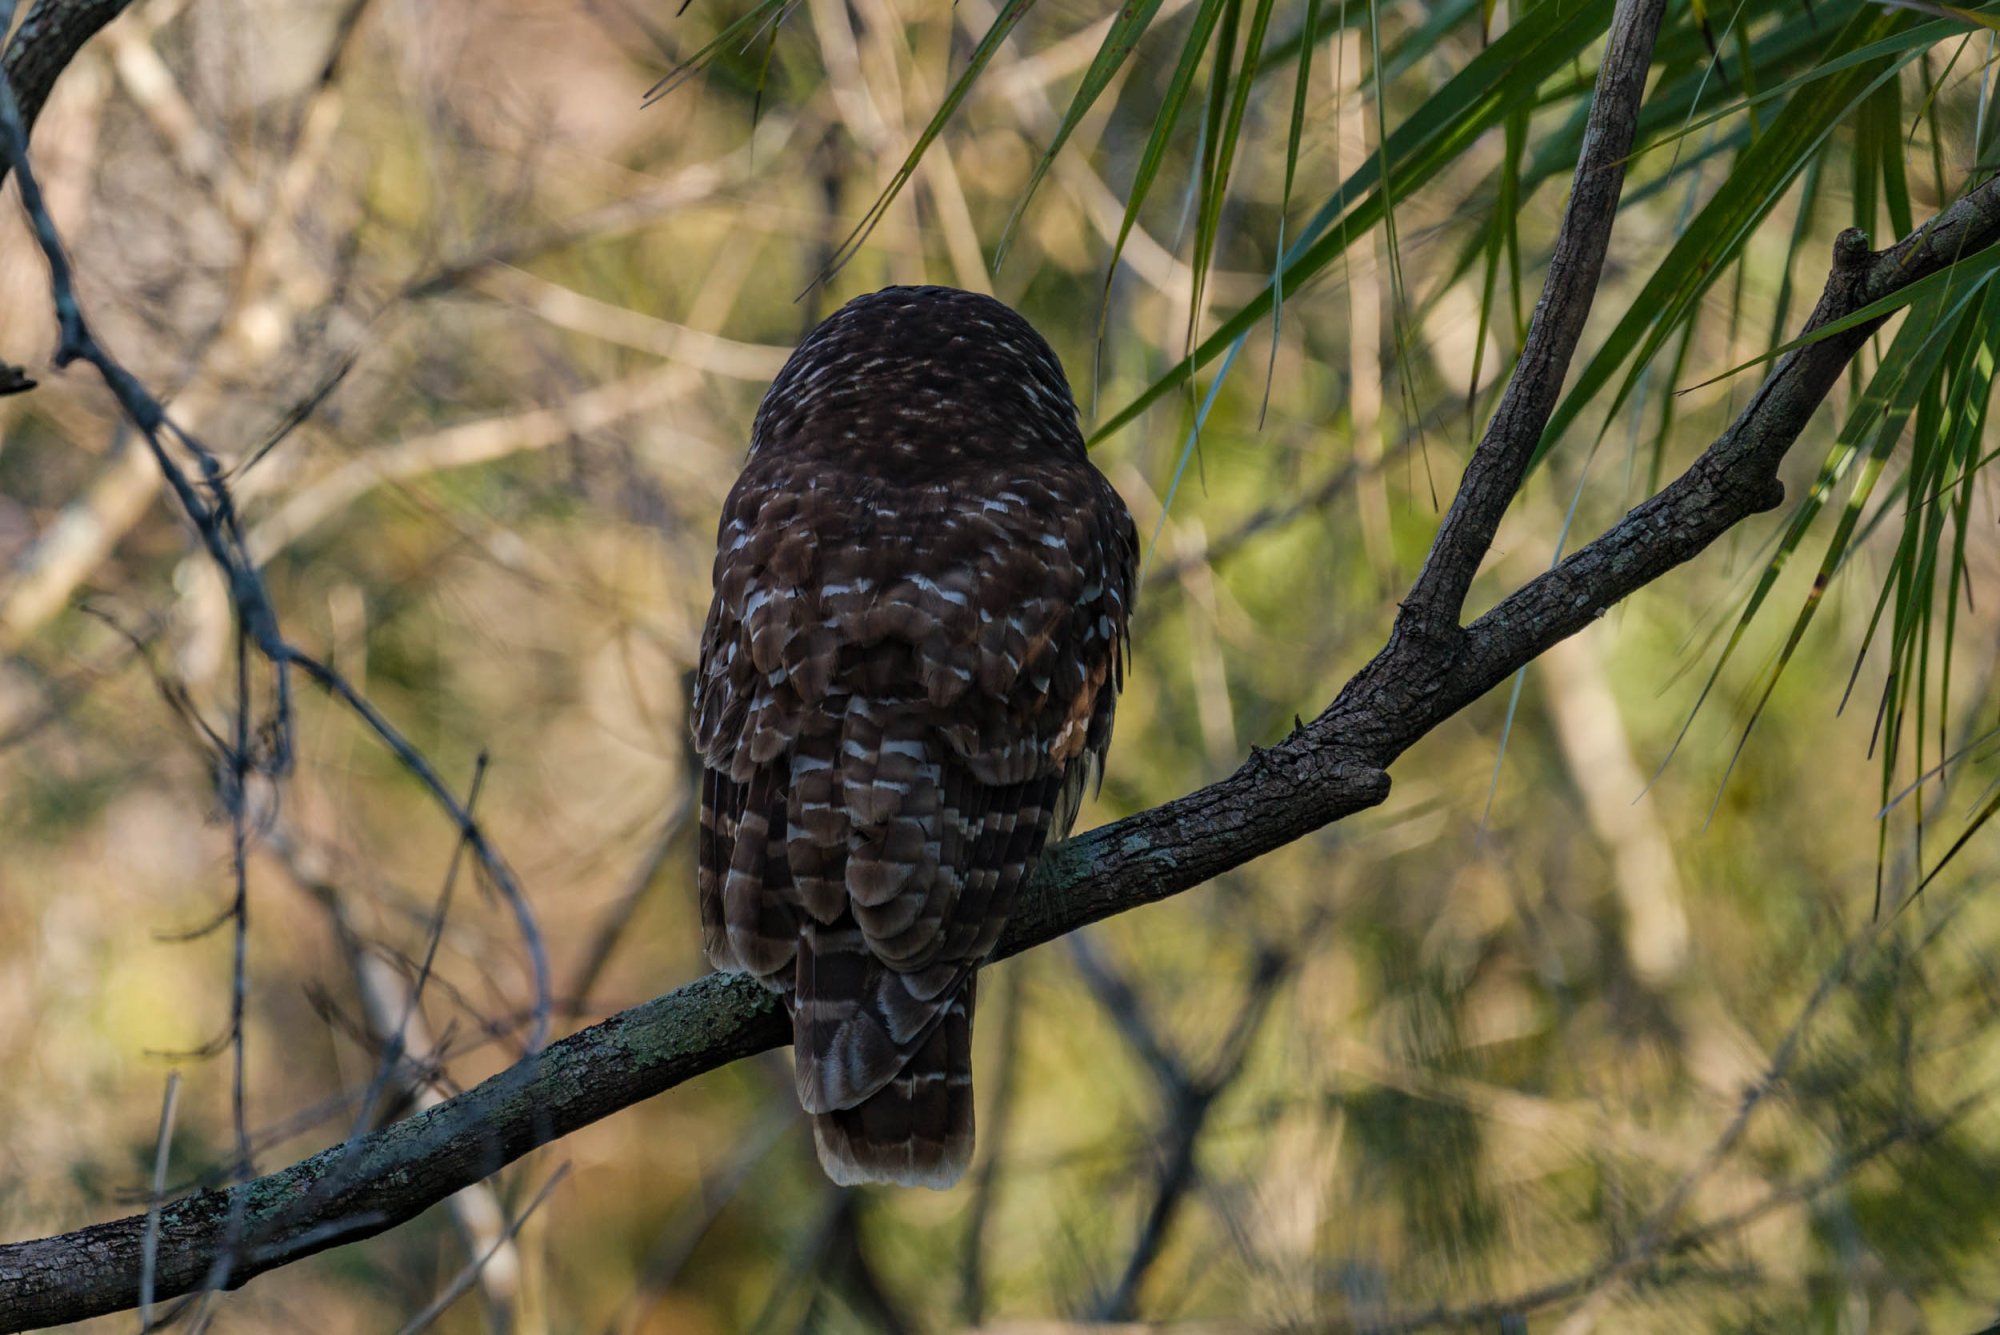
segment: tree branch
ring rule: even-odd
[[[132,0],[35,0],[0,56],[0,75],[14,90],[24,142],[54,86],[55,81],[89,39],[132,4]],[[0,395],[23,392],[35,388],[37,382],[20,369],[0,361]],[[14,7],[9,3],[0,6],[0,39],[4,39]],[[0,186],[4,184],[11,170],[11,160],[0,156]]]
[[[1878,320],[1795,350],[1780,361],[1731,427],[1680,477],[1554,569],[1530,582],[1460,632],[1451,591],[1469,568],[1434,557],[1425,574],[1451,611],[1447,636],[1392,634],[1388,646],[1347,684],[1326,711],[1270,749],[1258,748],[1228,779],[1050,849],[1008,925],[995,957],[1009,956],[1111,915],[1179,893],[1387,797],[1387,767],[1410,745],[1608,607],[1700,553],[1737,523],[1781,502],[1778,465]],[[231,1285],[321,1250],[386,1231],[534,1149],[689,1078],[788,1041],[789,1027],[776,998],[742,977],[710,976],[576,1033],[432,1109],[247,1184],[198,1193],[159,1209],[155,1291],[164,1298],[200,1286],[234,1216],[241,1222]],[[137,1302],[146,1215],[0,1248],[0,1332],[116,1312]],[[1871,255],[1858,231],[1841,235],[1829,281],[1806,329],[1821,327],[2000,240],[2000,179],[1982,184],[1896,247]],[[1479,494],[1454,505],[1455,532],[1485,533],[1516,487],[1547,413],[1527,435],[1489,432],[1464,485]],[[1557,253],[1571,253],[1571,229],[1605,225],[1599,214],[1574,202],[1591,192],[1593,146],[1616,143],[1601,120],[1632,118],[1634,104],[1601,93]],[[1649,44],[1661,0],[1623,0],[1606,63]],[[1550,284],[1595,287],[1601,257],[1552,270]],[[1530,393],[1521,383],[1555,364],[1522,359],[1505,401]],[[1581,294],[1544,294],[1540,311],[1573,310]]]
[[[1597,77],[1570,195],[1551,255],[1548,272],[1516,366],[1397,619],[1396,635],[1449,641],[1458,630],[1464,601],[1504,514],[1520,488],[1553,411],[1596,294],[1636,130],[1653,48],[1665,9],[1664,0],[1618,4]]]
[[[0,72],[15,91],[24,130],[32,128],[57,79],[87,41],[131,5],[132,0],[35,0],[0,58]],[[4,183],[12,164],[0,158],[0,183]],[[5,23],[0,21],[0,36],[4,36]]]

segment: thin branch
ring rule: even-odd
[[[1098,1317],[1109,1322],[1136,1318],[1140,1290],[1161,1252],[1184,1199],[1200,1177],[1195,1155],[1215,1104],[1241,1073],[1252,1042],[1279,990],[1320,933],[1316,927],[1300,933],[1300,946],[1288,953],[1266,948],[1259,954],[1248,981],[1246,997],[1210,1070],[1195,1076],[1184,1061],[1171,1057],[1158,1069],[1167,1106],[1166,1124],[1161,1128],[1166,1143],[1147,1214],[1117,1287],[1101,1304]],[[1131,1037],[1135,1029],[1149,1033],[1128,986],[1100,966],[1093,982],[1102,1003],[1117,1010],[1129,1006],[1138,1024],[1122,1019],[1120,1026]]]
[[[421,986],[428,978],[443,904],[435,914],[415,983],[365,943],[354,926],[346,894],[330,872],[325,854],[280,820],[264,841],[294,882],[314,898],[326,913],[354,978],[362,1016],[357,1035],[383,1056],[357,1104],[359,1119],[373,1117],[384,1079],[392,1072],[403,1096],[418,1110],[444,1102],[437,1065],[443,1054],[417,1003]],[[472,1257],[486,1256],[477,1280],[490,1306],[501,1310],[514,1299],[520,1264],[502,1235],[507,1216],[491,1183],[481,1183],[454,1194],[446,1203]],[[455,872],[464,843],[460,840],[451,863]]]
[[[1397,633],[1445,639],[1457,631],[1466,595],[1506,510],[1519,489],[1555,406],[1598,287],[1637,123],[1653,47],[1665,10],[1665,0],[1618,4],[1599,70],[1569,199],[1552,251],[1547,276],[1518,361],[1484,435],[1468,464],[1460,488],[1397,620]]]
[[[1358,1327],[1338,1324],[1333,1330],[1364,1329],[1371,1335],[1404,1335],[1432,1329],[1512,1329],[1531,1312],[1569,1302],[1619,1281],[1639,1277],[1721,1238],[1728,1238],[1779,1210],[1811,1201],[1851,1178],[1861,1168],[1900,1146],[1924,1144],[1955,1126],[1971,1112],[1989,1102],[1994,1091],[1988,1086],[1962,1098],[1934,1117],[1896,1125],[1834,1159],[1817,1175],[1775,1188],[1750,1205],[1677,1232],[1645,1250],[1624,1248],[1589,1270],[1506,1297],[1454,1308],[1435,1307],[1426,1311],[1368,1321]]]
[[[782,1106],[766,1114],[739,1142],[727,1163],[713,1173],[707,1173],[663,1229],[640,1268],[634,1289],[603,1328],[603,1335],[615,1335],[642,1330],[658,1301],[667,1294],[697,1247],[729,1203],[739,1194],[751,1175],[790,1130],[800,1115],[794,1106]]]
[[[491,883],[511,909],[529,955],[534,981],[536,999],[529,1045],[532,1050],[546,1042],[551,1006],[550,971],[545,943],[530,903],[510,867],[466,806],[462,804],[421,753],[377,709],[336,671],[288,645],[281,647],[285,658],[362,720],[431,794],[435,803],[450,815],[466,847],[471,849]]]
[[[250,923],[248,857],[250,833],[249,782],[253,766],[249,639],[240,626],[235,638],[236,690],[232,738],[228,756],[229,790],[227,796],[231,822],[231,861],[234,895],[230,912],[233,923],[230,1026],[233,1055],[232,1084],[232,1124],[235,1140],[235,1160],[231,1172],[246,1178],[255,1174],[246,1110],[247,1046],[245,1023],[249,989],[248,940]]]
[[[27,153],[26,134],[11,86],[0,76],[0,150],[16,171],[22,204],[50,270],[50,285],[60,330],[57,366],[83,360],[95,369],[147,443],[154,460],[206,551],[224,576],[241,633],[276,670],[276,703],[271,729],[273,753],[260,764],[275,778],[290,768],[290,671],[295,665],[360,717],[417,777],[450,816],[517,920],[532,965],[536,999],[531,1048],[546,1041],[550,1003],[549,971],[545,946],[526,896],[495,847],[422,756],[378,711],[337,673],[286,644],[257,562],[251,558],[216,457],[168,418],[161,403],[96,340],[81,310],[68,257],[42,198]],[[168,437],[190,452],[203,470],[199,489],[167,450]]]
[[[485,1252],[473,1258],[437,1297],[399,1330],[398,1335],[415,1335],[428,1328],[454,1303],[474,1286],[484,1268],[505,1247],[511,1247],[514,1238],[526,1221],[568,1175],[571,1166],[565,1162],[556,1170],[521,1212],[508,1223],[504,1231]]]
[[[156,1147],[153,1181],[142,1253],[139,1305],[142,1335],[153,1328],[154,1269],[158,1243],[159,1207],[166,1193],[166,1178],[177,1107],[180,1078],[179,1071],[169,1073],[164,1095]]]
[[[1000,1168],[1017,1097],[1021,1065],[1020,1026],[1026,1003],[1023,981],[1025,964],[1018,964],[1004,971],[1000,979],[997,1075],[990,1103],[990,1112],[980,1136],[984,1156],[973,1177],[972,1194],[962,1246],[959,1316],[967,1328],[976,1328],[984,1324],[987,1304],[986,1257],[988,1230],[998,1196]]]

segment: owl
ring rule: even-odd
[[[970,1042],[977,974],[1048,840],[1063,838],[1101,768],[1125,665],[1137,539],[1126,505],[1087,457],[1065,371],[1047,343],[1012,309],[989,297],[943,287],[892,287],[849,302],[803,340],[770,387],[755,418],[748,461],[724,504],[691,717],[703,772],[698,882],[704,949],[717,969],[747,973],[782,996],[792,1018],[798,1100],[811,1118],[819,1160],[834,1182],[952,1186],[966,1169],[974,1145]]]

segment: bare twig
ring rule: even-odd
[[[589,997],[638,906],[674,848],[694,808],[692,794],[684,794],[660,823],[660,828],[627,883],[624,891],[602,916],[564,1001],[571,1013],[584,1012]]]
[[[224,573],[237,626],[235,707],[232,733],[226,744],[210,735],[222,751],[224,800],[232,820],[233,901],[225,919],[235,924],[229,1042],[233,1051],[232,1116],[237,1146],[232,1175],[254,1174],[246,1110],[245,1012],[247,1001],[249,790],[253,771],[276,781],[288,770],[291,749],[290,670],[295,660],[375,731],[437,796],[514,912],[534,966],[536,1000],[532,1047],[546,1040],[549,1003],[547,955],[529,905],[504,862],[417,751],[338,675],[286,645],[261,575],[248,554],[219,462],[200,442],[169,419],[160,403],[96,340],[78,302],[71,267],[28,160],[26,124],[10,83],[0,75],[0,148],[15,175],[25,211],[47,265],[60,334],[56,363],[83,361],[94,367],[145,441],[156,464],[215,565]],[[245,1236],[246,1202],[239,1198],[230,1205],[221,1240],[198,1287],[211,1291],[228,1285]],[[275,710],[253,749],[251,659],[253,649],[276,669]],[[170,443],[188,452],[202,471],[199,487],[174,458]],[[157,1217],[148,1231],[145,1266],[149,1296],[158,1237]],[[193,1324],[199,1330],[211,1308],[204,1301]]]
[[[435,1067],[443,1055],[417,1004],[420,986],[427,976],[436,939],[435,930],[428,935],[426,956],[415,984],[363,942],[352,921],[347,895],[335,880],[322,854],[281,821],[264,840],[297,885],[311,895],[326,912],[353,975],[366,1028],[365,1036],[383,1054],[366,1090],[356,1101],[360,1118],[372,1117],[385,1070],[392,1071],[404,1094],[419,1112],[445,1101]],[[477,1278],[489,1304],[498,1306],[512,1300],[519,1266],[502,1234],[506,1217],[491,1183],[478,1183],[450,1196],[448,1206],[471,1257],[487,1256]]]
[[[228,757],[228,807],[231,818],[231,864],[234,893],[230,914],[233,924],[230,1025],[233,1054],[232,1083],[232,1121],[236,1153],[232,1171],[246,1178],[256,1173],[250,1145],[246,1107],[247,1064],[245,1023],[248,992],[248,941],[250,921],[248,863],[249,823],[249,779],[252,772],[250,654],[248,639],[239,626],[236,638],[236,700],[233,732]]]
[[[482,1270],[503,1247],[509,1246],[520,1229],[569,1173],[570,1164],[561,1164],[520,1213],[509,1221],[503,1233],[486,1252],[475,1257],[431,1303],[399,1329],[398,1335],[416,1335],[430,1326],[454,1303],[474,1286]]]
[[[530,958],[536,998],[529,1049],[541,1048],[547,1038],[551,1006],[550,974],[546,946],[531,906],[513,872],[466,806],[462,805],[427,760],[374,705],[356,691],[337,671],[288,646],[284,646],[285,659],[357,715],[431,794],[434,801],[451,817],[466,847],[471,849],[485,874],[512,911]]]
[[[158,1242],[159,1208],[166,1193],[166,1178],[177,1106],[180,1081],[179,1071],[169,1073],[163,1099],[142,1258],[139,1294],[139,1308],[142,1333],[151,1329],[153,1324],[154,1271]]]
[[[990,1113],[980,1137],[984,1158],[975,1172],[961,1259],[960,1316],[968,1328],[976,1328],[984,1322],[987,1302],[985,1260],[988,1227],[999,1191],[999,1172],[1016,1101],[1021,1063],[1020,1025],[1025,1003],[1023,980],[1025,961],[1003,971],[998,997],[999,1033],[996,1079],[991,1099]]]
[[[1084,974],[1128,1038],[1156,1054],[1148,1059],[1159,1079],[1167,1114],[1158,1139],[1165,1141],[1151,1201],[1120,1280],[1099,1306],[1098,1317],[1108,1321],[1129,1320],[1137,1314],[1139,1292],[1162,1250],[1179,1209],[1198,1177],[1196,1152],[1214,1106],[1241,1073],[1253,1039],[1277,993],[1300,960],[1310,951],[1319,932],[1317,925],[1300,933],[1300,942],[1292,951],[1261,950],[1247,982],[1245,999],[1214,1061],[1198,1075],[1181,1059],[1168,1053],[1125,982],[1092,956]]]
[[[0,77],[0,149],[16,175],[22,203],[47,264],[60,335],[55,361],[59,367],[81,360],[93,366],[145,440],[158,467],[209,554],[226,575],[242,631],[277,668],[276,752],[269,763],[279,773],[287,766],[289,731],[289,676],[276,616],[260,574],[245,553],[229,494],[219,483],[219,466],[212,455],[170,421],[160,403],[97,342],[81,311],[68,258],[28,161],[26,132],[11,85]],[[207,498],[167,450],[169,439],[190,450],[203,469]]]
[[[215,457],[169,420],[158,400],[98,344],[82,314],[67,257],[36,185],[11,88],[0,78],[0,143],[17,176],[23,204],[51,271],[51,286],[61,332],[58,366],[80,359],[93,365],[145,439],[158,466],[212,559],[225,575],[241,632],[276,669],[277,699],[271,731],[274,753],[263,764],[275,777],[288,769],[290,752],[290,669],[295,665],[357,714],[420,780],[452,818],[516,917],[533,967],[537,1006],[531,1046],[546,1042],[550,992],[546,950],[527,899],[504,860],[419,752],[335,671],[298,652],[285,642],[263,580],[237,525],[233,504]],[[171,456],[164,443],[169,435],[193,453],[202,466],[207,500]]]
[[[604,1328],[604,1335],[641,1330],[660,1297],[667,1293],[697,1246],[730,1201],[740,1192],[755,1167],[768,1155],[800,1117],[794,1105],[786,1104],[772,1111],[742,1137],[722,1170],[706,1176],[661,1232],[641,1267],[633,1293],[622,1303]]]

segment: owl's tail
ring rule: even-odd
[[[971,1024],[974,1005],[974,977],[969,975],[940,1010],[937,1021],[894,1078],[856,1105],[812,1116],[817,1153],[828,1178],[840,1185],[883,1183],[944,1189],[956,1184],[970,1163],[974,1142],[974,1114],[971,1061]]]

